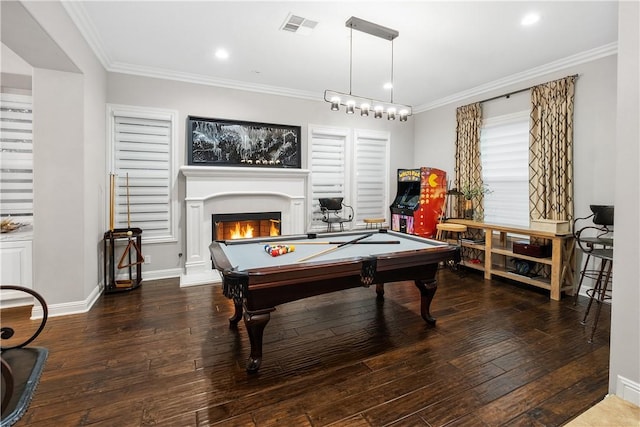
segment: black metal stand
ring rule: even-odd
[[[117,240],[134,239],[138,251],[142,250],[142,230],[139,228],[121,228],[108,231],[104,233],[103,244],[104,257],[105,293],[114,293],[133,290],[139,287],[142,282],[142,269],[140,259],[142,253],[135,253],[135,259],[132,258],[131,246],[127,246],[127,264],[122,268],[127,270],[128,279],[116,279],[116,268],[117,264],[114,258],[115,244]]]

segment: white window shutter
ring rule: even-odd
[[[20,223],[32,223],[33,219],[33,152],[32,129],[32,97],[28,95],[1,93],[0,99],[0,217],[11,216],[14,221]]]
[[[343,197],[344,203],[354,207],[355,221],[348,223],[350,228],[364,226],[363,218],[387,218],[388,206],[388,186],[390,147],[390,137],[388,132],[364,130],[354,130],[339,128],[326,128],[309,125],[309,154],[308,163],[311,174],[311,230],[326,230],[326,224],[322,223],[318,199],[326,197]]]
[[[386,218],[388,210],[388,195],[389,148],[389,134],[385,132],[357,131],[355,137],[355,167],[354,192],[355,196],[354,207],[356,214],[356,220],[358,224],[363,224],[363,218]]]
[[[316,127],[310,128],[309,149],[309,168],[311,172],[311,206],[312,212],[311,229],[319,229],[324,226],[321,221],[322,215],[320,211],[319,198],[340,197],[347,198],[346,186],[347,168],[347,157],[348,134],[343,130],[327,129]]]
[[[144,241],[164,241],[175,239],[175,198],[171,192],[175,182],[173,161],[175,114],[159,114],[154,110],[147,111],[139,110],[130,111],[120,108],[112,112],[113,140],[113,162],[112,169],[116,177],[115,228],[139,227],[143,230]]]
[[[529,227],[529,111],[524,111],[486,120],[481,130],[480,147],[482,165],[483,183],[487,185],[491,192],[484,196],[484,222],[524,227]]]

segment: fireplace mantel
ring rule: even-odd
[[[220,277],[212,267],[208,247],[212,239],[211,214],[218,213],[280,211],[282,216],[281,234],[300,234],[306,231],[307,198],[309,170],[280,168],[257,167],[230,167],[184,166],[179,169],[186,179],[185,212],[186,210],[185,261],[184,273],[181,277],[181,286],[187,286],[220,282]]]
[[[244,179],[248,177],[264,177],[282,179],[289,179],[298,177],[302,177],[306,178],[309,174],[309,170],[304,169],[284,168],[275,168],[255,166],[256,167],[222,167],[200,166],[183,166],[179,169],[185,177],[203,177],[233,179],[233,178]]]

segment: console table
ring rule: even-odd
[[[563,290],[573,295],[574,289],[574,266],[575,262],[573,233],[560,234],[532,229],[494,224],[461,219],[448,219],[450,223],[465,225],[470,232],[474,229],[483,231],[485,238],[481,241],[465,239],[461,241],[462,247],[473,249],[484,252],[484,262],[479,263],[473,263],[463,257],[462,265],[483,271],[485,279],[489,279],[493,276],[499,276],[549,290],[551,299],[560,300]],[[551,256],[542,258],[513,253],[512,243],[507,237],[508,233],[513,235],[524,236],[543,239],[551,243]],[[550,266],[551,273],[549,277],[531,277],[517,273],[507,267],[509,259],[520,259]]]

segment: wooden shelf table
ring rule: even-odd
[[[479,264],[463,260],[462,265],[475,269],[483,271],[485,279],[489,279],[493,276],[499,276],[549,290],[551,300],[560,300],[562,291],[573,294],[574,290],[574,273],[575,269],[574,238],[572,233],[559,234],[527,228],[487,223],[461,219],[448,219],[447,222],[455,224],[465,225],[469,230],[475,229],[484,231],[484,243],[462,241],[461,246],[484,252],[484,262]],[[551,256],[539,258],[513,252],[507,238],[507,234],[543,239],[551,243]],[[507,269],[507,258],[521,259],[550,266],[551,272],[549,277],[530,277],[516,273]],[[496,263],[493,255],[497,255],[501,262]]]

